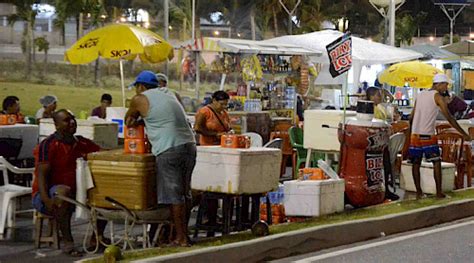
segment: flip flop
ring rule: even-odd
[[[74,257],[81,257],[85,254],[81,251],[77,250],[73,247],[69,248],[65,248],[62,252],[69,256]]]
[[[173,248],[174,247],[192,247],[192,244],[189,243],[183,244],[176,242],[172,242],[168,244],[167,243],[165,247]]]

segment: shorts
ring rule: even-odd
[[[410,138],[410,145],[409,149],[408,156],[411,162],[415,163],[421,161],[422,158],[425,157],[427,161],[432,162],[441,161],[440,152],[437,137],[434,135],[426,135],[412,134]]]
[[[196,163],[196,147],[195,143],[187,143],[185,144],[173,147],[160,154],[156,158],[157,180],[157,198],[159,204],[182,204],[186,201],[191,201],[191,178],[194,167]]]
[[[33,196],[32,200],[32,204],[34,209],[43,214],[50,215],[49,211],[47,210],[46,206],[42,200],[41,199],[40,193],[39,191]],[[53,198],[56,192],[56,190],[59,185],[53,185],[49,190],[48,196],[51,198]]]

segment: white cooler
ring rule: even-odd
[[[196,165],[193,172],[191,186],[195,190],[234,194],[247,194],[264,193],[278,188],[279,179],[280,175],[281,153],[280,149],[269,148],[253,147],[246,149],[223,148],[219,146],[198,146]]]
[[[114,149],[118,147],[118,127],[117,123],[105,121],[106,120],[85,120],[77,119],[77,130],[76,135],[80,135],[84,137],[93,141],[101,147],[105,149]],[[40,141],[44,139],[55,132],[56,130],[53,119],[51,118],[40,119],[39,129]]]
[[[422,162],[420,170],[420,181],[421,187],[424,193],[436,194],[436,185],[434,179],[433,168],[433,164],[430,162]],[[454,189],[454,185],[456,166],[451,163],[442,162],[442,192],[452,191]],[[401,188],[407,191],[411,191],[416,192],[416,190],[413,179],[412,174],[412,164],[405,161],[402,164],[400,178],[400,188]]]
[[[322,151],[327,151],[340,152],[340,144],[337,135],[337,127],[343,120],[343,110],[304,110],[304,148],[309,148]],[[346,111],[346,118],[355,117],[357,113],[354,111]],[[322,125],[327,125],[331,128],[323,128]]]
[[[286,181],[284,183],[284,200],[285,214],[288,216],[317,216],[344,211],[344,193],[345,185],[343,179],[329,179],[327,180],[306,180],[302,181],[298,180]]]

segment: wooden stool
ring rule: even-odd
[[[59,239],[58,224],[56,220],[53,216],[46,215],[36,211],[35,214],[36,221],[35,222],[35,247],[40,249],[41,243],[46,243],[50,246],[53,245],[56,249],[60,249]],[[43,222],[45,219],[48,226],[48,235],[43,237]]]

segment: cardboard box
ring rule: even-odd
[[[345,185],[343,179],[329,179],[327,180],[307,180],[303,181],[297,180],[288,181],[284,182],[284,202],[285,212],[287,216],[317,216],[344,211],[344,191]]]

